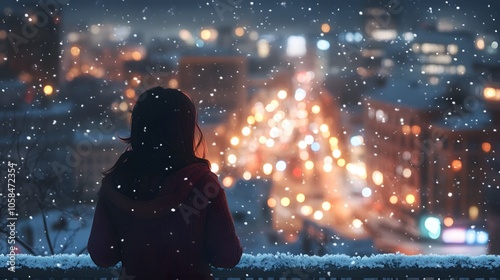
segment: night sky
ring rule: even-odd
[[[103,24],[110,23],[132,27],[132,31],[141,33],[148,37],[162,37],[176,34],[180,28],[197,29],[203,26],[221,26],[225,25],[246,27],[264,33],[282,32],[287,34],[315,32],[323,22],[329,22],[337,30],[353,31],[361,25],[362,16],[360,15],[366,3],[378,2],[384,5],[391,3],[397,3],[402,7],[402,11],[396,15],[405,29],[414,29],[426,23],[436,23],[437,18],[452,25],[454,29],[467,30],[477,33],[497,33],[500,28],[498,16],[500,9],[500,1],[471,1],[467,0],[455,1],[435,1],[427,0],[415,1],[397,0],[375,1],[364,0],[352,1],[331,1],[326,0],[308,1],[289,1],[213,0],[171,0],[167,1],[149,0],[136,1],[130,0],[114,0],[78,1],[70,0],[68,5],[64,9],[64,16],[65,26],[71,30],[85,30],[87,25],[99,23]]]

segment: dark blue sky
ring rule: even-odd
[[[486,32],[493,33],[500,28],[500,18],[497,19],[500,8],[500,1],[494,0],[475,1],[465,0],[454,1],[436,0],[420,0],[416,1],[398,0],[373,1],[369,0],[356,0],[350,1],[330,0],[300,1],[284,0],[280,1],[248,0],[143,0],[109,0],[83,1],[69,0],[69,5],[65,7],[64,19],[70,28],[85,29],[85,25],[99,23],[112,23],[131,26],[134,30],[143,32],[148,37],[157,34],[166,34],[176,32],[181,28],[198,28],[202,26],[241,25],[263,32],[284,31],[290,33],[296,33],[307,32],[307,28],[316,31],[323,22],[331,22],[333,26],[341,30],[351,30],[360,24],[362,17],[359,13],[368,2],[379,2],[385,5],[398,1],[401,6],[402,10],[397,16],[402,24],[408,28],[415,28],[426,22],[432,22],[439,18],[443,18],[458,29],[466,29],[480,33]]]

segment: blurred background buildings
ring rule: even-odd
[[[220,17],[242,12],[248,3],[222,10],[214,4],[205,7],[216,20],[209,21],[197,16],[191,25],[154,25],[154,31],[132,24],[118,24],[93,17],[80,4],[55,1],[22,1],[2,6],[0,14],[0,98],[2,123],[0,148],[3,157],[17,155],[32,169],[54,174],[64,187],[79,195],[57,206],[94,202],[103,171],[111,166],[125,147],[118,138],[127,136],[131,109],[139,94],[155,85],[178,88],[190,94],[198,105],[200,121],[206,137],[212,169],[227,189],[233,214],[247,247],[258,252],[254,234],[266,232],[270,244],[302,244],[298,250],[307,253],[339,252],[334,238],[371,241],[376,245],[353,249],[360,254],[374,251],[428,252],[414,244],[430,242],[477,246],[479,252],[487,242],[494,197],[499,197],[499,167],[496,155],[500,142],[500,63],[498,26],[487,24],[480,29],[465,19],[494,16],[486,3],[469,14],[458,5],[449,9],[461,12],[452,22],[429,3],[427,9],[410,13],[411,7],[397,1],[359,1],[306,24],[299,17],[297,26],[284,27],[274,22],[267,28],[260,28],[242,15],[225,21]],[[79,11],[89,16],[85,24],[74,20]],[[415,240],[413,245],[397,245],[396,240]],[[249,185],[258,196],[243,195]],[[121,9],[110,2],[116,15]],[[249,230],[251,224],[259,223],[256,230]],[[288,6],[285,0],[277,9]],[[141,15],[149,14],[146,5]],[[179,9],[177,17],[186,17]]]

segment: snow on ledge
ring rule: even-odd
[[[266,270],[295,267],[300,268],[335,268],[354,269],[389,268],[466,268],[470,269],[479,268],[496,269],[500,268],[500,256],[494,255],[469,256],[463,255],[414,255],[410,256],[401,254],[383,254],[361,257],[355,257],[344,255],[329,255],[319,256],[297,255],[278,253],[276,254],[259,254],[255,255],[243,254],[240,262],[236,267],[243,268],[250,268]],[[49,256],[36,256],[25,254],[15,255],[16,268],[55,269],[86,268],[97,268],[90,258],[87,254],[78,255],[74,254],[60,254]],[[7,268],[9,259],[8,255],[0,254],[0,267]]]

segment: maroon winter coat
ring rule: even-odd
[[[95,264],[101,267],[111,267],[121,260],[122,264],[122,275],[131,277],[135,280],[146,279],[212,279],[210,265],[218,267],[232,268],[238,263],[242,254],[242,248],[236,235],[233,222],[228,209],[225,193],[221,187],[215,174],[211,172],[206,164],[194,163],[168,176],[158,176],[149,181],[162,189],[156,198],[144,201],[132,199],[117,191],[109,176],[104,177],[100,191],[88,244],[88,251]]]

